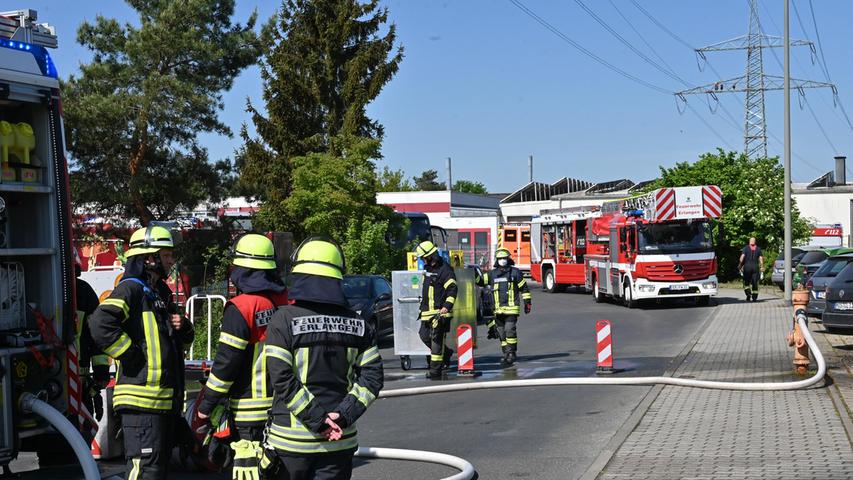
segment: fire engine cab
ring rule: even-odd
[[[532,278],[542,282],[546,290],[554,292],[569,286],[583,287],[592,293],[595,300],[600,303],[606,296],[620,299],[631,308],[640,300],[685,297],[695,297],[700,304],[706,304],[717,292],[716,261],[710,219],[719,217],[722,210],[720,189],[714,185],[693,187],[662,188],[643,196],[604,203],[601,207],[593,206],[544,212],[533,224],[533,232],[540,242],[534,242],[534,261],[531,268]]]

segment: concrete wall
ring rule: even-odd
[[[851,208],[851,200],[853,200],[853,192],[838,192],[799,190],[794,190],[792,196],[802,216],[817,224],[842,224],[844,246],[851,246]]]

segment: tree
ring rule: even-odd
[[[72,195],[77,204],[90,204],[101,212],[140,220],[145,225],[151,220],[170,218],[178,209],[192,209],[201,201],[220,197],[229,181],[230,163],[224,160],[212,165],[208,161],[208,152],[197,144],[198,134],[206,131],[230,136],[230,128],[217,117],[222,105],[222,92],[231,88],[234,79],[242,70],[256,61],[259,53],[258,37],[254,32],[255,14],[243,25],[231,23],[235,0],[128,0],[139,16],[139,27],[98,16],[94,23],[83,22],[78,31],[78,41],[93,52],[92,62],[80,66],[80,77],[72,75],[64,85],[64,117],[66,122],[68,146],[72,159]]]
[[[431,169],[423,172],[418,176],[413,177],[412,181],[413,181],[415,190],[422,191],[431,191],[446,190],[446,184],[437,181],[438,175],[436,170]]]
[[[758,159],[750,159],[742,154],[720,150],[716,153],[704,153],[695,163],[681,162],[670,168],[660,167],[661,178],[653,188],[704,185],[718,185],[723,192],[723,213],[714,228],[717,241],[718,270],[721,279],[730,279],[735,277],[740,252],[750,237],[755,236],[765,253],[765,266],[770,269],[782,245],[784,226],[783,206],[784,174],[778,157]],[[804,240],[809,237],[811,229],[807,221],[801,218],[794,205],[792,211],[793,241]],[[723,238],[719,235],[722,227]]]
[[[276,219],[288,212],[273,210],[284,204],[291,192],[291,177],[296,167],[292,159],[318,152],[327,152],[335,157],[346,147],[338,140],[344,138],[364,138],[378,140],[383,137],[383,127],[366,115],[366,106],[376,97],[397,71],[403,55],[402,47],[395,48],[396,28],[392,23],[382,36],[379,31],[387,21],[387,9],[378,7],[379,0],[363,3],[357,0],[284,0],[280,10],[264,30],[264,44],[270,45],[261,62],[261,73],[264,83],[263,100],[266,108],[260,110],[250,101],[248,106],[258,137],[252,138],[244,127],[242,133],[245,144],[238,157],[241,191],[262,200],[262,217],[269,220]],[[285,223],[296,224],[300,218],[288,218]]]
[[[405,173],[401,170],[392,170],[386,165],[378,175],[378,181],[377,190],[381,192],[397,192],[412,191],[413,187],[411,182],[405,178]]]
[[[457,180],[453,185],[453,190],[459,192],[477,194],[486,195],[488,192],[485,186],[482,182],[471,181],[467,180]]]

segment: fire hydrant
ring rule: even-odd
[[[810,354],[808,345],[797,321],[798,311],[805,311],[808,300],[808,292],[801,284],[796,290],[792,292],[793,316],[793,330],[787,334],[787,341],[789,346],[795,347],[794,359],[793,362],[795,374],[802,376],[807,375],[810,362]]]

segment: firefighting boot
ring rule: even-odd
[[[752,298],[751,291],[748,287],[747,289],[744,289],[745,294],[747,303],[748,302],[751,301]]]
[[[752,294],[752,298],[750,299],[754,302],[757,301],[758,295],[758,293],[756,292]]]

